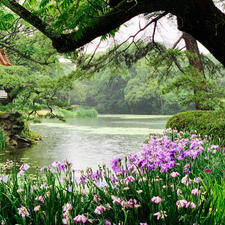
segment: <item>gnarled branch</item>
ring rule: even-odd
[[[131,1],[121,0],[120,3],[103,15],[99,17],[92,18],[92,24],[86,26],[82,32],[82,36],[78,38],[74,39],[77,31],[73,31],[70,33],[60,33],[38,17],[27,10],[14,0],[5,0],[3,4],[4,4],[14,12],[31,24],[52,40],[53,45],[57,50],[59,52],[63,53],[72,51],[91,41],[97,37],[105,34],[118,27],[135,16],[144,13],[150,13],[158,11],[165,11],[177,16],[178,20],[178,29],[186,32],[190,34],[207,48],[221,63],[225,65],[225,14],[220,11],[214,4],[212,0],[139,0]]]

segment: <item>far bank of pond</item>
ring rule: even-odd
[[[97,168],[97,164],[105,164],[110,165],[110,162],[113,157],[124,155],[130,152],[134,152],[140,150],[144,141],[148,138],[149,133],[161,133],[169,117],[170,116],[152,115],[100,115],[95,119],[70,119],[65,123],[54,120],[47,120],[39,124],[31,124],[31,129],[38,132],[43,136],[43,140],[31,148],[12,151],[7,151],[7,150],[0,152],[0,163],[4,163],[8,159],[15,160],[22,163],[26,162],[33,167],[40,167],[47,166],[57,159],[58,161],[67,160],[73,163],[74,169],[84,169],[88,167]]]

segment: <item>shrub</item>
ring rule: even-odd
[[[63,114],[63,118],[67,119],[70,118],[96,118],[98,114],[98,112],[94,109],[89,109],[79,108],[74,111],[70,111],[65,109],[59,109],[58,114],[58,116],[62,116]]]
[[[193,132],[195,131],[203,137],[206,135],[212,138],[212,141],[217,144],[225,146],[225,117],[224,113],[217,111],[187,111],[189,112],[185,112],[179,113],[173,116],[167,121],[166,128],[170,128],[174,130],[182,131],[187,132]]]
[[[98,112],[94,109],[87,109],[81,108],[75,112],[77,118],[96,118],[98,116]]]

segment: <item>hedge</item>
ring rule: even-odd
[[[167,121],[166,128],[170,128],[174,130],[190,132],[192,132],[196,130],[198,134],[200,134],[203,138],[206,134],[207,135],[212,138],[213,142],[220,145],[225,146],[225,115],[223,112],[215,111],[202,111],[199,110],[195,111],[191,111],[179,113],[173,116]]]

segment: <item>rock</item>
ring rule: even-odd
[[[32,141],[31,140],[26,138],[19,135],[15,135],[14,138],[14,139],[17,143],[17,147],[22,148],[27,147],[32,145]]]
[[[21,148],[26,147],[32,145],[32,141],[29,139],[20,136],[21,131],[24,129],[24,122],[19,120],[18,120],[21,116],[21,114],[17,112],[15,113],[0,113],[0,128],[3,132],[6,137],[7,144],[10,146],[15,147]]]
[[[10,115],[10,113],[0,113],[0,119],[7,119]]]
[[[14,139],[10,139],[9,142],[10,146],[14,146],[14,147],[18,146],[18,144],[16,140]]]

